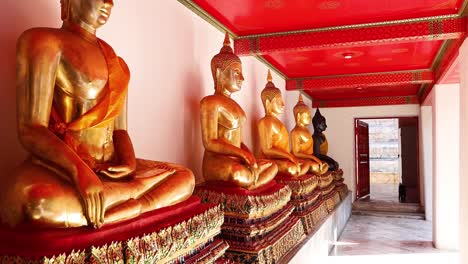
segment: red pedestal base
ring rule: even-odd
[[[225,183],[206,183],[197,187],[194,193],[202,197],[202,201],[211,203],[216,202],[224,205],[223,209],[225,213],[225,221],[222,227],[222,237],[226,239],[230,246],[225,255],[226,258],[235,263],[276,263],[288,252],[303,239],[304,235],[303,227],[298,218],[290,215],[294,211],[294,207],[288,204],[291,194],[290,188],[284,185],[273,182],[255,190],[247,190],[237,187],[229,186]]]
[[[228,247],[223,241],[213,239],[219,233],[223,220],[223,214],[219,205],[209,204],[201,204],[198,197],[194,196],[183,202],[147,213],[137,218],[105,226],[97,230],[86,227],[81,228],[37,230],[27,226],[13,228],[0,228],[0,263],[130,263],[144,261],[152,263],[161,261],[167,263],[177,263],[181,261],[209,260],[213,261],[220,257]]]

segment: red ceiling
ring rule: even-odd
[[[451,59],[466,36],[467,20],[460,16],[461,10],[467,5],[468,0],[231,0],[178,0],[205,11],[208,15],[242,38],[235,38],[235,49],[237,54],[259,56],[285,76],[288,89],[302,89],[321,105],[343,106],[412,103],[422,101],[439,78],[450,67]],[[443,75],[447,82],[454,82],[459,77],[449,79]],[[392,78],[389,82],[379,79],[380,76]],[[345,59],[344,53],[350,53],[353,58]],[[304,30],[299,32],[286,32],[295,30]],[[451,17],[437,17],[451,14]],[[361,77],[353,78],[356,73]],[[342,82],[346,79],[352,83]],[[370,23],[364,26],[359,24]],[[363,82],[358,84],[355,80]]]
[[[247,35],[326,27],[405,19],[410,18],[454,14],[461,8],[463,0],[229,0],[192,0],[197,4],[231,30],[238,35]]]
[[[306,91],[308,94],[317,100],[329,100],[340,99],[344,98],[351,99],[364,97],[365,98],[375,97],[394,96],[410,96],[416,94],[420,86],[416,84],[407,84],[409,85],[387,86],[358,87],[356,88],[334,88],[330,89],[326,88]]]
[[[407,70],[426,69],[430,67],[435,56],[440,48],[442,41],[433,41],[429,42],[418,42],[373,46],[331,49],[281,53],[271,53],[264,56],[269,62],[288,77],[293,78],[333,75],[398,71]],[[352,54],[352,59],[345,59],[343,54]]]
[[[453,64],[448,71],[445,76],[443,76],[439,82],[439,83],[444,84],[459,84],[460,82],[460,68],[458,60],[456,60]]]

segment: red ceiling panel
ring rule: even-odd
[[[345,0],[235,0],[231,1],[223,0],[192,0],[198,5],[238,35],[246,35],[316,28],[385,21],[452,14],[456,14],[461,7],[463,0]]]
[[[305,91],[315,100],[329,100],[351,98],[364,98],[373,97],[396,96],[406,96],[415,95],[418,91],[421,85],[415,84],[407,84],[409,85],[387,86],[375,86],[369,87],[347,88],[332,88],[330,89],[326,88],[310,90]]]
[[[429,41],[427,42],[404,43],[396,44],[334,49],[318,50],[300,52],[278,53],[271,53],[263,57],[271,63],[271,64],[281,71],[287,76],[291,78],[333,75],[382,72],[422,69],[429,68],[443,41]],[[345,55],[350,55],[352,58],[346,60]]]
[[[227,28],[242,37],[235,40],[236,54],[262,56],[264,60],[284,74],[289,90],[302,89],[314,98],[314,104],[332,107],[359,105],[402,104],[417,103],[424,98],[436,81],[448,83],[454,82],[459,78],[456,71],[447,76],[447,70],[452,62],[460,45],[466,37],[466,18],[462,17],[460,9],[466,7],[468,0],[231,0],[178,0],[189,4],[199,14],[199,7]],[[442,18],[420,19],[426,17],[442,16],[454,15]],[[412,20],[387,23],[394,20],[413,19]],[[375,23],[367,26],[355,26],[364,23]],[[306,30],[299,32],[285,32],[295,30]],[[356,25],[349,27],[341,26]]]

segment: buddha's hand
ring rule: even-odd
[[[77,179],[78,183],[78,191],[79,191],[84,203],[84,213],[88,219],[88,223],[95,228],[99,228],[104,222],[105,206],[105,200],[103,192],[103,185],[101,181],[97,175],[88,167],[85,165],[80,169],[78,171],[78,175]]]
[[[257,164],[256,161],[252,167],[250,167],[251,172],[252,172],[254,186],[255,184],[256,186],[259,178],[259,169]]]
[[[299,163],[299,161],[295,158],[293,156],[292,162],[295,164],[296,168],[296,176],[299,176],[301,172],[301,163]]]
[[[136,166],[134,165],[111,165],[108,164],[100,166],[96,171],[98,173],[113,179],[119,179],[127,176],[131,174],[136,170]]]
[[[242,156],[244,161],[248,166],[250,168],[254,166],[255,164],[256,166],[256,160],[252,153],[246,151],[242,151],[244,152]]]

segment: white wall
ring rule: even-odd
[[[145,1],[144,7],[131,1],[116,1],[109,23],[97,31],[98,35],[112,45],[118,54],[126,60],[132,74],[129,89],[129,131],[138,157],[178,163],[193,169],[199,181],[203,151],[199,115],[199,101],[205,96],[214,93],[210,67],[210,60],[222,47],[224,35],[177,1]],[[0,82],[3,87],[0,91],[2,120],[0,124],[0,145],[3,149],[0,153],[0,171],[8,171],[26,157],[16,138],[15,89],[15,51],[16,40],[23,31],[32,27],[57,27],[61,26],[59,1],[38,0],[34,1],[19,0],[17,1],[0,1],[0,35],[2,51],[2,60],[0,60]],[[242,57],[245,81],[242,90],[232,96],[246,111],[247,121],[243,132],[245,143],[256,149],[256,122],[263,114],[260,93],[266,83],[267,67],[252,57]],[[293,101],[285,99],[287,112],[281,117],[287,124],[289,118],[293,118],[292,107],[297,100],[297,92],[291,92],[289,96],[295,97]],[[285,81],[277,75],[273,73],[273,81],[284,93]],[[305,101],[310,105],[310,99]]]
[[[394,117],[419,116],[420,109],[419,105],[392,105],[388,106],[354,107],[332,108],[324,108],[319,110],[326,119],[328,128],[325,132],[329,142],[329,156],[338,161],[344,173],[345,182],[353,193],[353,199],[355,196],[355,177],[354,146],[355,142],[354,137],[354,118],[365,118]]]
[[[432,122],[432,105],[425,105],[421,107],[420,124],[420,128],[419,130],[421,135],[420,140],[420,161],[422,165],[422,173],[423,177],[421,177],[422,181],[420,182],[421,196],[421,202],[425,209],[425,217],[427,221],[432,221],[432,208],[433,204],[432,195],[432,185],[433,181],[432,172],[432,159],[433,155],[432,148],[432,131],[433,127]]]
[[[459,186],[460,182],[459,165],[459,116],[460,112],[459,93],[459,84],[453,85],[436,85],[433,89],[433,192],[433,232],[434,244],[437,248],[454,250],[459,248]]]
[[[460,253],[461,263],[468,263],[468,227],[466,224],[468,221],[468,192],[465,190],[468,185],[468,162],[468,84],[468,40],[465,40],[459,51],[461,84],[459,101],[460,103],[460,182],[459,186],[460,194],[460,238]]]

